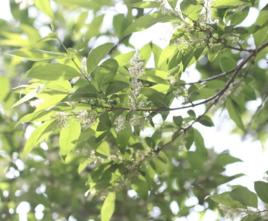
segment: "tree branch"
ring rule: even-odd
[[[235,67],[232,71],[221,74],[221,75],[229,73],[233,73],[231,77],[226,84],[225,87],[216,94],[209,98],[202,101],[181,106],[173,108],[159,107],[161,108],[138,108],[134,110],[128,107],[103,107],[106,108],[108,112],[109,111],[117,110],[126,111],[132,111],[153,112],[166,112],[184,109],[190,108],[209,103],[209,102],[213,101],[214,105],[218,101],[229,88],[244,66],[254,57],[261,51],[267,47],[268,47],[268,42],[266,42],[258,48],[251,52],[249,56],[243,60],[242,61],[239,65]]]
[[[157,149],[145,155],[142,160],[141,160],[135,164],[132,168],[133,169],[139,170],[142,165],[142,163],[151,158],[158,155],[160,152],[167,148],[180,136],[186,132],[193,127],[193,125],[199,121],[203,116],[207,114],[212,107],[217,104],[219,100],[230,87],[242,69],[248,62],[250,60],[255,56],[261,51],[267,47],[268,47],[268,42],[265,43],[255,50],[245,59],[233,70],[233,74],[229,80],[226,84],[224,88],[215,95],[209,99],[206,100],[212,101],[203,114],[198,117],[190,124],[184,128],[180,128],[176,131],[174,133],[170,141],[169,141]]]

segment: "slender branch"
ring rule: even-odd
[[[191,85],[200,84],[215,80],[226,76],[232,73],[232,71],[228,72],[221,73],[217,75],[212,76],[206,79],[201,79],[197,81],[193,82],[189,82],[178,84],[183,86],[186,85]]]
[[[243,52],[241,51],[250,52],[254,52],[254,49],[248,49],[240,47],[231,46],[231,45],[224,44],[225,47],[233,50],[239,51]]]
[[[107,55],[111,55],[120,45],[122,43],[128,38],[132,35],[131,34],[127,34],[129,35],[126,35],[119,39],[119,41],[108,51]]]
[[[228,89],[240,71],[248,62],[250,60],[258,53],[262,50],[268,46],[268,41],[261,46],[255,50],[251,52],[251,54],[239,64],[239,65],[229,72],[222,73],[220,74],[207,79],[196,81],[198,82],[191,82],[187,84],[189,84],[204,83],[230,74],[233,73],[233,74],[223,89],[221,90],[216,94],[204,100],[197,102],[188,104],[173,108],[162,107],[158,108],[138,108],[134,110],[129,107],[125,107],[107,106],[100,106],[100,108],[104,108],[108,111],[114,111],[118,110],[122,111],[126,111],[147,112],[166,112],[184,109],[191,108],[209,103],[209,102],[214,101],[213,103],[217,103],[217,102]]]
[[[90,81],[90,80],[87,75],[87,73],[84,73],[84,71],[82,69],[77,63],[73,57],[72,56],[71,60],[76,67],[79,71],[82,77],[90,84],[91,84]],[[57,39],[60,44],[64,50],[67,55],[68,55],[68,50],[64,44],[58,37],[57,35],[56,37]]]
[[[180,136],[186,132],[193,127],[193,125],[199,121],[204,115],[206,115],[213,106],[218,103],[219,100],[230,87],[240,72],[241,70],[247,63],[250,60],[255,56],[261,51],[267,47],[268,47],[268,42],[266,42],[258,48],[253,52],[237,66],[233,72],[232,76],[226,84],[224,88],[211,98],[213,102],[208,106],[203,114],[198,117],[190,124],[186,127],[184,128],[180,128],[176,131],[174,133],[170,141],[169,141],[157,149],[150,152],[143,157],[143,159],[136,163],[131,169],[134,170],[139,170],[142,165],[142,163],[151,158],[158,155],[161,151],[167,148]]]

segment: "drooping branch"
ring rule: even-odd
[[[162,151],[167,148],[179,137],[184,134],[193,127],[195,123],[196,123],[209,112],[211,108],[215,106],[218,102],[224,95],[226,91],[230,88],[231,85],[239,74],[243,67],[254,57],[261,51],[267,47],[268,47],[268,42],[265,42],[264,44],[259,47],[255,50],[237,66],[233,71],[233,73],[231,77],[225,85],[226,86],[209,100],[209,99],[206,100],[212,101],[207,107],[204,113],[199,116],[187,126],[183,128],[179,128],[178,130],[174,132],[172,138],[166,143],[159,147],[155,150],[153,150],[145,155],[142,159],[133,165],[132,170],[139,170],[142,165],[145,161],[150,159],[156,156]]]
[[[184,109],[191,108],[205,104],[207,104],[211,102],[216,103],[223,95],[229,88],[236,78],[245,65],[254,57],[261,51],[268,46],[268,42],[266,42],[258,48],[251,52],[249,56],[243,60],[242,59],[241,63],[232,70],[229,72],[224,73],[220,74],[220,76],[225,75],[232,73],[231,77],[225,85],[224,88],[214,95],[204,100],[198,102],[192,103],[173,108],[160,107],[158,108],[138,108],[134,110],[133,110],[129,107],[118,107],[114,106],[108,107],[102,107],[108,110],[106,111],[114,111],[118,110],[125,111],[148,112],[166,112]],[[210,78],[213,79],[215,78]]]

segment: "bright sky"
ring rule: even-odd
[[[253,182],[257,180],[261,180],[268,169],[268,148],[264,149],[260,142],[249,139],[243,140],[237,135],[230,133],[233,127],[232,122],[225,123],[229,115],[225,112],[218,112],[214,118],[216,126],[212,128],[198,126],[205,138],[206,145],[209,147],[214,148],[219,152],[225,150],[229,150],[231,154],[243,160],[243,162],[234,164],[228,167],[227,174],[243,173],[247,175],[236,180],[231,183],[233,184],[241,184],[253,189]],[[167,45],[172,32],[172,26],[167,24],[158,24],[144,31],[137,33],[135,33],[131,39],[132,44],[140,48],[148,42],[152,41],[163,46]],[[188,218],[179,218],[175,221],[199,221],[197,220],[211,221],[216,220],[216,214],[210,211],[206,213],[205,218],[201,219],[196,213],[192,213]],[[5,19],[11,19],[11,16],[9,8],[9,0],[1,0],[0,14],[0,18]],[[252,8],[249,15],[242,24],[244,26],[248,26],[254,22],[258,14],[258,9]],[[28,205],[24,203],[20,208],[18,208],[20,216],[20,221],[27,221],[27,216],[25,212],[28,208]],[[193,73],[197,71],[193,68],[187,71],[192,75],[185,73],[186,77],[189,81],[193,81]],[[260,7],[262,7],[268,3],[268,0],[261,0]],[[180,111],[171,114],[179,115],[184,114]],[[253,103],[251,107],[256,107],[257,103]],[[177,210],[176,206],[175,204],[173,210]],[[116,8],[120,11],[120,6]],[[198,74],[194,75],[198,77]]]

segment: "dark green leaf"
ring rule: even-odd
[[[238,113],[238,112],[233,101],[229,99],[226,102],[226,107],[228,111],[230,117],[236,124],[240,129],[245,130],[244,124],[243,124],[240,113]]]
[[[257,208],[257,198],[256,194],[252,192],[245,187],[241,186],[237,186],[235,189],[230,192],[230,196],[234,199],[238,201],[242,204],[246,206],[253,207]]]
[[[223,54],[220,58],[219,63],[220,61],[220,67],[223,72],[228,72],[233,70],[236,66],[236,62],[232,57],[224,55]]]
[[[101,45],[96,48],[92,49],[89,54],[87,60],[87,69],[88,73],[92,73],[96,68],[101,61],[109,52],[114,45],[112,44],[114,43],[106,43],[102,45]]]
[[[206,114],[205,116],[203,116],[197,121],[200,123],[204,125],[205,126],[211,127],[215,125],[214,124],[210,117],[209,118]]]
[[[254,183],[254,187],[256,192],[260,198],[263,202],[268,203],[268,183],[262,181],[258,181]]]

